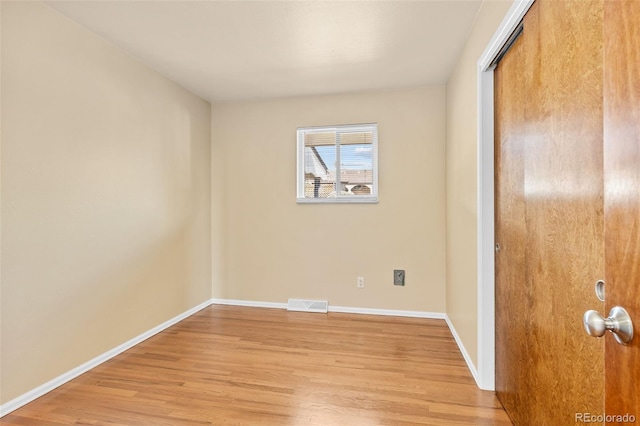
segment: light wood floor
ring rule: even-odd
[[[284,310],[213,305],[1,419],[1,425],[46,425],[69,424],[100,425],[341,425],[349,426],[388,425],[511,425],[494,393],[478,390],[444,320],[437,320],[330,313],[326,314],[297,313]]]

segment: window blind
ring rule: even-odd
[[[309,202],[377,202],[377,124],[305,128],[298,129],[298,200]]]

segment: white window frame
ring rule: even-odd
[[[302,127],[297,129],[297,203],[304,204],[310,203],[314,204],[359,203],[378,203],[378,127],[377,123],[369,123],[367,124],[341,125],[329,126]],[[320,133],[331,132],[336,132],[336,143],[339,147],[340,139],[340,133],[353,132],[372,132],[372,148],[373,170],[371,195],[343,195],[336,192],[336,197],[328,198],[305,198],[305,167],[304,163],[305,153],[305,149],[304,134],[314,132]],[[336,148],[336,175],[338,180],[340,175],[340,150]]]

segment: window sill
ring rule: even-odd
[[[297,198],[296,203],[299,204],[378,204],[378,197],[342,197],[340,198]]]

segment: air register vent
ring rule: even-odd
[[[288,303],[287,310],[292,311],[310,312],[327,313],[328,311],[328,301],[314,300],[292,299],[288,299]]]

